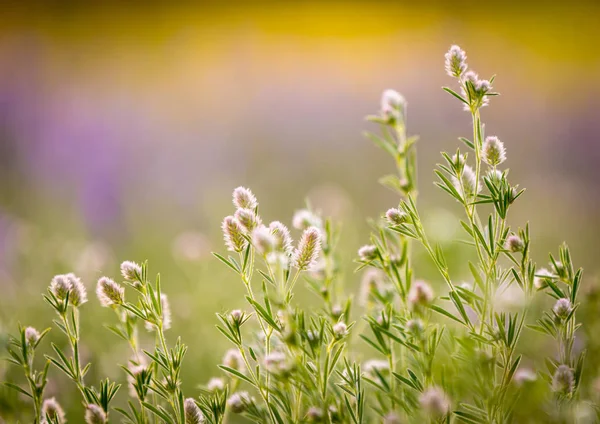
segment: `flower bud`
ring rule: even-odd
[[[531,382],[534,382],[537,378],[537,374],[533,371],[527,368],[520,368],[514,373],[513,380],[517,386],[521,386]]]
[[[27,327],[25,330],[25,339],[26,343],[29,348],[34,348],[36,344],[40,338],[40,333],[33,327]]]
[[[467,68],[466,58],[467,58],[465,51],[458,46],[453,44],[445,55],[445,68],[446,72],[449,76],[459,78],[466,72]]]
[[[358,255],[361,260],[366,262],[371,261],[377,258],[378,257],[377,252],[377,247],[374,245],[365,245],[361,247],[360,247],[358,251]]]
[[[48,418],[57,422],[60,424],[66,423],[66,417],[64,412],[60,405],[53,396],[52,398],[45,399],[42,405],[41,412],[43,418],[49,417]]]
[[[212,392],[219,391],[223,391],[226,387],[225,383],[222,378],[213,377],[208,381],[207,385],[207,389]]]
[[[249,233],[251,233],[255,228],[259,227],[262,223],[260,217],[256,214],[254,210],[241,208],[237,210],[234,215],[237,220],[243,229]]]
[[[552,389],[554,392],[563,394],[567,395],[572,393],[574,389],[574,376],[573,372],[569,366],[565,365],[560,365],[556,370],[553,376],[552,381]]]
[[[224,218],[222,225],[222,230],[226,247],[230,251],[238,252],[242,252],[245,248],[247,244],[247,240],[243,237],[243,229],[237,219],[232,216],[228,216]]]
[[[226,404],[230,407],[232,412],[237,413],[241,413],[245,412],[248,408],[253,402],[253,401],[248,392],[242,391],[243,392],[238,392],[231,395]]]
[[[332,330],[333,328],[333,334],[336,339],[340,339],[346,336],[348,332],[347,325],[343,322],[339,322],[335,324],[334,324]]]
[[[409,291],[408,296],[408,301],[413,308],[421,306],[425,306],[429,305],[432,301],[434,297],[434,293],[429,284],[420,280],[416,280],[412,285]]]
[[[289,230],[285,225],[278,221],[270,222],[269,228],[270,232],[274,236],[275,240],[275,249],[280,252],[285,253],[288,257],[293,253],[292,240]]]
[[[186,398],[184,404],[185,424],[201,424],[205,422],[205,418],[203,413],[197,405],[193,398]]]
[[[126,281],[131,282],[139,281],[141,278],[142,270],[141,266],[134,262],[130,261],[123,261],[120,267],[122,276]]]
[[[120,305],[124,303],[124,288],[111,279],[107,277],[103,277],[98,280],[96,291],[97,296],[102,306],[105,307],[116,305]]]
[[[509,251],[514,253],[523,251],[524,247],[524,243],[522,239],[518,236],[513,234],[513,235],[508,236],[505,242],[504,248]]]
[[[476,175],[471,166],[465,165],[462,172],[460,179],[453,177],[454,185],[456,189],[463,197],[466,200],[478,193],[481,189],[481,185],[477,183]]]
[[[545,268],[540,268],[536,273],[533,284],[536,289],[540,290],[544,288],[548,285],[547,282],[548,280],[552,280],[553,276],[553,275],[550,271]]]
[[[419,402],[423,410],[429,415],[433,417],[442,417],[449,413],[450,405],[446,395],[441,388],[435,387],[431,387],[422,393],[419,398]]]
[[[404,212],[396,208],[390,208],[386,213],[386,218],[390,225],[400,225],[404,223],[408,220],[408,215]]]
[[[108,423],[106,414],[104,410],[99,406],[94,404],[90,404],[86,406],[85,419],[86,424],[104,424]]]
[[[297,248],[294,252],[293,257],[293,265],[300,270],[305,270],[315,264],[321,249],[321,235],[319,230],[314,227],[308,227],[303,233]]]
[[[572,305],[569,299],[565,298],[562,298],[557,300],[553,308],[553,312],[554,312],[556,316],[562,320],[565,320],[569,315],[572,309]]]
[[[506,160],[506,151],[504,145],[497,137],[493,136],[488,136],[485,140],[483,144],[482,151],[482,160],[491,166],[496,166],[502,163]]]
[[[233,369],[242,373],[244,373],[246,369],[241,353],[236,349],[229,349],[225,354],[222,361],[225,366]]]
[[[414,336],[419,336],[423,333],[424,329],[424,325],[422,321],[419,319],[410,319],[406,324],[406,328],[408,332]]]
[[[386,119],[390,122],[396,121],[400,119],[406,107],[406,101],[402,95],[396,91],[391,89],[388,89],[383,92],[381,100],[381,113],[382,117]]]
[[[50,290],[55,297],[60,300],[64,300],[69,293],[71,288],[70,284],[66,275],[56,275],[52,280],[50,286]]]
[[[323,412],[320,408],[313,406],[308,409],[307,414],[307,421],[311,423],[318,423],[323,422],[324,416]]]
[[[311,227],[322,228],[322,221],[320,217],[309,210],[303,209],[295,212],[292,222],[294,228],[301,230],[305,230]]]
[[[258,205],[257,200],[252,191],[246,188],[240,186],[233,190],[233,203],[236,208],[241,209],[247,209],[254,210]]]
[[[252,241],[253,245],[260,254],[265,255],[271,252],[275,248],[277,241],[275,237],[267,227],[263,226],[259,226],[252,231]]]

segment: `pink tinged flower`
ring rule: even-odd
[[[98,280],[96,289],[96,293],[101,305],[104,307],[107,307],[115,305],[120,305],[124,303],[124,296],[125,292],[124,288],[108,277],[103,277]]]
[[[244,230],[250,234],[255,228],[259,227],[262,223],[260,217],[256,214],[254,210],[249,209],[245,208],[241,208],[236,211],[234,215],[236,219]]]
[[[243,236],[244,231],[238,220],[232,216],[228,216],[223,219],[222,227],[223,235],[226,247],[230,251],[238,252],[242,252],[246,247],[248,242]]]
[[[204,415],[196,403],[193,398],[186,398],[184,404],[185,424],[201,424],[205,422],[205,418]]]
[[[467,57],[465,51],[458,46],[453,44],[445,55],[445,68],[446,72],[449,76],[459,78],[465,73],[467,69],[467,65],[466,61]]]
[[[305,270],[309,268],[314,264],[315,264],[321,249],[321,233],[316,227],[310,227],[304,231],[297,247],[293,255],[293,265],[300,270]]]
[[[293,251],[292,240],[289,229],[285,225],[278,221],[270,222],[269,228],[270,232],[274,236],[276,241],[275,245],[275,249],[286,254],[287,256],[291,255]]]
[[[257,200],[252,191],[246,188],[240,186],[233,190],[233,203],[236,208],[249,209],[254,210],[258,205]]]
[[[426,306],[432,302],[434,295],[432,288],[429,284],[420,280],[416,280],[412,285],[408,294],[408,302],[414,307],[422,306]]]
[[[99,406],[94,404],[90,404],[86,406],[85,419],[86,424],[106,424],[108,421],[107,416],[104,410]]]

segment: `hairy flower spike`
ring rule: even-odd
[[[572,305],[570,300],[566,298],[562,298],[557,300],[553,308],[553,312],[555,313],[557,317],[563,320],[565,320],[569,315],[572,309]]]
[[[40,338],[40,333],[33,327],[27,327],[25,330],[25,340],[29,348],[33,348],[36,344]]]
[[[552,279],[553,275],[549,270],[545,268],[541,268],[536,272],[536,276],[534,278],[533,284],[536,289],[540,290],[544,288],[548,285],[547,280]]]
[[[48,418],[62,424],[66,422],[66,417],[64,412],[62,408],[59,404],[54,397],[45,399],[42,405],[41,412],[43,418],[49,417]]]
[[[314,213],[307,209],[303,209],[295,212],[292,222],[293,227],[300,230],[305,230],[310,227],[322,228],[322,221],[320,217]]]
[[[261,255],[265,255],[269,253],[274,250],[277,243],[277,239],[275,237],[267,227],[261,225],[252,231],[252,244]]]
[[[420,306],[426,306],[431,303],[434,297],[433,291],[430,285],[423,281],[417,279],[412,285],[408,294],[408,301],[413,308]]]
[[[250,405],[252,405],[253,401],[248,392],[244,391],[240,391],[231,395],[227,402],[227,404],[231,409],[232,412],[237,413],[242,413],[246,411]]]
[[[120,305],[124,303],[124,297],[125,291],[123,287],[122,287],[113,280],[107,277],[101,277],[98,281],[96,291],[97,296],[100,302],[103,307],[107,307],[115,305]]]
[[[431,387],[422,393],[419,398],[419,402],[423,410],[428,414],[434,417],[441,417],[447,415],[450,409],[450,404],[445,393],[441,388],[435,387]]]
[[[456,189],[463,197],[466,200],[474,195],[481,190],[481,184],[477,184],[476,176],[474,171],[471,166],[465,165],[462,172],[460,180],[454,177],[453,178],[454,185]]]
[[[572,393],[574,389],[574,375],[572,369],[566,365],[561,365],[557,367],[557,368],[553,376],[552,381],[552,390],[557,393],[567,395]]]
[[[396,121],[400,119],[406,107],[406,101],[402,95],[396,91],[391,89],[388,89],[383,92],[381,100],[381,115],[386,119],[391,122]]]
[[[275,249],[286,254],[288,256],[292,255],[293,250],[292,243],[292,239],[290,233],[288,229],[285,225],[278,221],[270,222],[269,228],[271,233],[275,238],[276,242],[275,245]]]
[[[238,252],[242,252],[246,248],[247,244],[247,240],[243,237],[243,229],[239,222],[234,216],[228,216],[224,218],[222,225],[222,230],[226,247],[230,251]]]
[[[527,368],[519,368],[515,373],[513,377],[514,382],[517,386],[521,386],[527,383],[534,382],[537,378],[537,374],[533,371]]]
[[[208,381],[207,385],[207,389],[212,392],[218,391],[222,391],[224,390],[226,386],[224,381],[222,378],[214,377]]]
[[[246,369],[241,353],[236,349],[229,349],[225,354],[222,361],[224,365],[237,371],[244,373]]]
[[[386,218],[390,225],[400,225],[404,223],[408,220],[408,215],[404,212],[396,208],[390,208],[386,213]]]
[[[445,55],[445,68],[446,72],[449,76],[459,78],[466,72],[467,68],[466,58],[467,58],[465,51],[461,49],[458,45],[453,45]]]
[[[368,262],[366,261],[371,261],[377,258],[377,247],[374,245],[363,245],[365,246],[360,247],[358,251],[359,258],[363,261]]]
[[[319,255],[321,248],[321,235],[318,229],[314,227],[310,227],[304,231],[297,247],[293,255],[293,265],[300,270],[305,270],[311,267],[316,261]]]
[[[504,145],[497,137],[493,136],[488,136],[485,140],[483,144],[482,151],[482,160],[491,166],[496,166],[502,163],[506,160],[506,151]]]
[[[504,248],[509,251],[514,253],[523,251],[524,247],[524,243],[522,239],[518,236],[513,234],[513,235],[508,236],[505,242]]]
[[[121,273],[124,279],[129,282],[135,282],[141,280],[142,270],[141,266],[134,262],[130,261],[123,261],[120,267]]]
[[[184,402],[185,424],[201,424],[205,422],[205,418],[203,413],[197,405],[193,398],[187,398]]]
[[[252,191],[246,188],[240,186],[233,190],[233,203],[236,208],[241,209],[247,209],[254,210],[258,205],[257,200]]]
[[[70,292],[71,286],[67,276],[65,275],[56,275],[52,280],[50,286],[50,290],[55,297],[60,300],[64,300],[69,292]]]
[[[77,307],[87,302],[87,292],[85,287],[80,278],[73,274],[69,272],[66,276],[70,289],[69,301],[73,306]]]
[[[333,328],[333,332],[335,339],[340,339],[344,337],[348,334],[348,330],[347,325],[343,322],[339,322],[335,324],[334,324],[332,330]]]
[[[262,223],[260,218],[254,211],[254,210],[242,208],[237,210],[234,215],[237,220],[243,229],[249,233],[251,233],[255,228],[259,227]]]
[[[86,424],[105,424],[108,422],[106,414],[104,410],[99,406],[94,404],[90,404],[86,406],[85,419]]]

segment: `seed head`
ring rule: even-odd
[[[185,424],[201,424],[205,422],[205,418],[203,413],[197,405],[193,398],[187,398],[184,402]]]
[[[522,239],[518,236],[514,234],[509,236],[508,236],[505,242],[504,248],[509,251],[514,253],[523,251],[524,247],[524,243]]]
[[[536,276],[534,278],[534,287],[539,290],[540,290],[544,288],[548,285],[546,280],[550,280],[554,277],[553,275],[549,270],[545,268],[541,268],[536,272]]]
[[[322,228],[322,221],[320,217],[314,213],[307,209],[303,209],[295,212],[292,222],[294,228],[301,230],[305,230],[311,227]]]
[[[214,377],[208,381],[207,385],[207,389],[212,392],[219,391],[221,391],[225,389],[225,383],[222,378]]]
[[[96,291],[97,296],[100,302],[103,307],[107,307],[115,305],[120,305],[124,303],[124,295],[125,293],[124,288],[108,277],[101,277],[98,281]]]
[[[70,287],[69,301],[73,306],[77,307],[87,302],[87,292],[85,287],[80,278],[72,273],[68,273],[66,277]]]
[[[275,238],[275,249],[286,254],[288,257],[293,253],[292,240],[289,230],[285,225],[278,221],[270,222],[269,228],[270,232]]]
[[[466,72],[467,68],[466,58],[467,58],[465,51],[458,46],[453,44],[445,55],[445,68],[446,72],[449,76],[459,78]]]
[[[360,247],[358,251],[358,255],[361,260],[366,262],[371,261],[377,258],[377,247],[374,245],[365,245],[361,247]]]
[[[520,368],[514,373],[513,380],[517,386],[521,386],[528,383],[533,382],[537,379],[537,374],[529,368]]]
[[[419,403],[424,411],[431,416],[436,417],[440,417],[444,416],[449,412],[450,404],[446,395],[441,388],[435,387],[431,387],[422,393],[419,398]]]
[[[481,184],[477,184],[476,176],[474,171],[471,166],[465,165],[462,172],[460,180],[454,177],[453,178],[454,185],[457,191],[462,194],[463,198],[467,199],[475,195],[477,190],[478,193],[481,189]]]
[[[569,366],[565,365],[560,365],[556,370],[553,376],[552,381],[552,389],[554,392],[563,394],[567,395],[573,392],[574,388],[574,376],[573,372]]]
[[[553,311],[557,317],[563,320],[567,318],[569,315],[572,309],[572,305],[569,299],[565,298],[562,298],[557,300],[553,308]]]
[[[226,247],[230,251],[238,252],[242,252],[245,248],[247,244],[247,240],[243,237],[243,229],[239,222],[234,216],[228,216],[224,218],[222,225],[222,230]]]
[[[237,371],[244,373],[246,368],[241,353],[236,349],[229,349],[225,354],[222,361],[224,365]]]
[[[293,255],[293,265],[300,270],[305,270],[314,265],[320,253],[321,247],[321,232],[315,227],[309,227],[304,231],[297,247]]]
[[[233,203],[236,208],[248,209],[253,210],[258,206],[257,200],[252,191],[246,188],[240,186],[233,190]]]
[[[401,118],[403,112],[406,107],[406,101],[402,95],[396,91],[391,89],[388,89],[383,92],[381,100],[381,115],[385,118],[390,121],[395,121]]]
[[[317,407],[313,406],[308,409],[307,414],[307,420],[308,422],[317,423],[322,422],[324,415],[322,409],[321,409]]]
[[[256,214],[254,210],[250,209],[241,208],[236,211],[234,215],[237,220],[243,229],[249,233],[251,233],[255,228],[259,227],[262,223],[260,217]]]
[[[40,333],[33,327],[27,327],[25,330],[25,339],[26,343],[29,348],[34,348],[40,337]]]
[[[134,262],[130,261],[123,261],[120,267],[121,273],[124,279],[129,282],[135,282],[141,280],[142,270],[141,266]]]
[[[62,408],[59,404],[54,397],[45,399],[42,405],[41,414],[43,418],[47,417],[52,420],[56,421],[60,424],[66,423],[66,417],[64,412]]]
[[[493,136],[488,136],[485,140],[483,144],[482,151],[482,160],[491,166],[496,166],[502,163],[506,160],[506,151],[504,145],[497,137]]]
[[[340,339],[346,336],[348,332],[347,325],[343,322],[339,322],[335,324],[332,326],[334,336],[336,339]]]
[[[60,300],[64,300],[67,296],[70,291],[71,287],[70,283],[66,275],[56,275],[52,280],[50,284],[50,290],[55,297]]]
[[[231,395],[226,404],[231,408],[232,412],[237,413],[244,413],[253,402],[253,400],[250,396],[248,392],[244,391],[240,391],[242,392],[237,392]]]
[[[271,252],[275,248],[277,241],[275,237],[267,227],[261,225],[252,231],[252,241],[253,245],[260,254],[265,255]]]
[[[105,424],[108,422],[106,412],[99,406],[94,404],[90,404],[86,406],[85,418],[86,424]]]
[[[404,223],[408,220],[408,215],[404,212],[396,208],[390,208],[386,213],[386,218],[390,225],[400,225]]]
[[[420,280],[416,280],[412,285],[408,294],[408,301],[413,308],[421,306],[426,306],[430,304],[434,297],[433,291],[430,285],[424,281]]]

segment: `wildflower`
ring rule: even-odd
[[[238,309],[231,311],[230,316],[230,317],[233,323],[240,324],[244,317],[244,312]]]
[[[574,389],[574,376],[573,372],[569,366],[565,365],[560,365],[556,370],[553,376],[552,381],[552,391],[563,394],[570,394]]]
[[[40,337],[40,333],[33,327],[27,327],[25,330],[25,339],[26,343],[29,348],[34,348],[38,341]]]
[[[371,261],[377,258],[377,247],[374,245],[365,245],[361,247],[360,247],[358,251],[359,258],[363,261],[368,262],[366,261]]]
[[[278,351],[274,351],[265,356],[264,361],[264,365],[268,372],[273,374],[280,375],[286,375],[291,369],[290,364],[286,356],[283,352]]]
[[[416,318],[418,319],[413,319],[409,320],[406,324],[406,328],[408,332],[415,336],[418,336],[422,334],[424,330],[424,325],[423,323],[420,319]]]
[[[452,156],[452,162],[454,167],[458,174],[462,173],[463,168],[466,164],[466,155],[457,153]]]
[[[461,79],[462,83],[461,91],[464,97],[470,103],[463,108],[468,111],[480,108],[487,105],[489,101],[487,94],[491,89],[491,85],[489,81],[479,79],[479,77],[474,71],[467,71]]]
[[[224,218],[222,225],[222,230],[226,247],[229,251],[240,252],[244,250],[247,244],[247,240],[243,237],[243,229],[238,220],[232,216],[228,216]]]
[[[477,183],[476,175],[471,166],[465,165],[462,172],[460,179],[453,177],[454,186],[458,192],[462,194],[463,198],[468,198],[473,196],[481,190],[481,185]]]
[[[170,306],[167,295],[165,293],[161,293],[160,298],[161,304],[161,308],[160,319],[162,323],[162,329],[165,330],[171,328],[172,318]],[[156,326],[152,323],[146,320],[145,326],[148,331],[154,330]]]
[[[85,420],[87,424],[106,424],[108,421],[107,416],[104,410],[100,406],[93,404],[89,404],[86,408],[85,416]]]
[[[277,252],[271,252],[266,255],[266,260],[269,265],[270,266],[276,269],[280,269],[285,270],[288,268],[289,262],[289,257],[285,253]]]
[[[390,225],[400,225],[406,222],[408,218],[408,215],[404,212],[396,208],[390,208],[386,213],[386,218]]]
[[[225,366],[233,369],[242,373],[246,372],[245,371],[245,365],[241,353],[236,349],[229,349],[225,354],[222,361]]]
[[[142,364],[136,364],[138,365],[133,365],[129,368],[130,374],[128,372],[127,378],[129,391],[129,395],[134,398],[138,397],[138,393],[135,385],[137,381],[137,376],[140,375],[148,370],[146,366]]]
[[[205,422],[205,418],[202,412],[195,402],[193,398],[187,398],[184,402],[185,424],[200,424]]]
[[[497,137],[493,136],[488,136],[485,140],[482,147],[482,160],[491,166],[496,166],[502,163],[506,160],[506,151],[504,145]]]
[[[55,297],[60,300],[64,300],[70,292],[71,286],[66,275],[56,275],[52,280],[50,286],[50,290]]]
[[[362,278],[358,301],[361,306],[367,306],[373,292],[378,292],[380,288],[384,286],[384,280],[385,276],[381,270],[373,268],[370,268],[365,271]]]
[[[537,272],[534,278],[534,282],[533,283],[535,288],[539,290],[544,289],[547,285],[547,280],[551,280],[553,278],[553,274],[547,269],[546,268],[542,268],[537,271]]]
[[[429,284],[420,280],[416,280],[412,285],[408,294],[408,301],[413,307],[424,306],[430,304],[434,297],[434,293]]]
[[[348,332],[347,325],[343,322],[337,322],[339,323],[334,324],[332,330],[333,328],[333,334],[336,339],[340,339],[346,336]]]
[[[494,186],[498,186],[505,178],[504,174],[502,171],[495,169],[490,169],[487,174],[488,179]]]
[[[253,400],[250,396],[248,392],[243,391],[232,394],[228,399],[227,404],[231,409],[235,413],[240,413],[245,412],[248,408],[253,402]]]
[[[41,411],[42,418],[49,418],[52,422],[56,422],[62,424],[66,422],[66,417],[64,412],[62,408],[59,404],[54,397],[43,400]]]
[[[321,249],[321,238],[320,231],[315,227],[308,227],[303,233],[297,248],[294,252],[293,257],[293,264],[300,270],[304,270],[312,266],[316,261]]]
[[[521,386],[528,383],[533,382],[537,379],[537,374],[533,371],[528,368],[520,368],[514,373],[513,380],[517,386]]]
[[[102,306],[105,307],[116,305],[120,305],[124,303],[124,288],[111,279],[107,277],[101,277],[98,281],[96,291],[97,296]]]
[[[466,72],[467,68],[466,58],[467,58],[465,51],[458,46],[453,44],[445,55],[445,68],[446,72],[449,76],[459,78]]]
[[[406,106],[406,101],[402,95],[396,91],[391,89],[388,89],[383,92],[381,100],[381,115],[387,120],[392,122],[400,119],[402,113]]]
[[[556,261],[551,263],[551,266],[557,276],[563,279],[567,277],[567,273],[565,267],[561,261]]]
[[[315,423],[322,422],[324,415],[322,409],[321,409],[317,407],[313,406],[308,409],[307,414],[307,421]]]
[[[557,317],[563,320],[567,318],[569,315],[572,309],[572,305],[569,299],[565,298],[562,298],[557,300],[553,308],[553,311]]]
[[[234,215],[237,220],[243,229],[247,231],[247,232],[251,232],[262,224],[262,222],[260,218],[254,211],[250,209],[246,209],[242,208],[237,210]]]
[[[87,291],[80,278],[78,278],[74,273],[70,273],[66,275],[66,276],[70,289],[69,301],[73,306],[77,307],[87,302]]]
[[[265,255],[269,253],[274,249],[277,242],[275,237],[267,227],[263,226],[259,226],[252,231],[252,242],[257,251],[261,254]]]
[[[504,248],[509,251],[514,253],[523,251],[524,247],[524,243],[522,239],[518,236],[513,234],[513,235],[508,236],[505,242]]]
[[[448,400],[446,395],[441,388],[435,387],[430,387],[421,394],[419,398],[419,402],[423,410],[430,415],[435,417],[439,417],[444,416],[448,413],[450,408],[450,404]]]
[[[233,203],[236,208],[241,209],[247,209],[254,210],[258,205],[257,200],[252,191],[246,188],[240,186],[233,190]]]
[[[295,212],[292,222],[294,228],[301,230],[305,230],[311,227],[322,228],[322,221],[320,217],[307,209],[303,209]]]
[[[122,276],[126,281],[131,282],[139,281],[141,278],[142,270],[141,266],[134,262],[130,261],[123,261],[120,267]]]
[[[293,250],[292,243],[292,239],[290,233],[288,229],[285,225],[278,221],[270,222],[269,228],[271,233],[275,239],[275,249],[286,254],[287,256],[291,255]]]
[[[388,361],[375,359],[367,361],[363,364],[362,369],[368,376],[373,377],[377,376],[377,374],[384,374],[389,372],[389,365]]]
[[[208,381],[207,385],[207,389],[212,392],[219,391],[223,391],[225,388],[225,383],[223,379],[217,377],[213,377]]]

